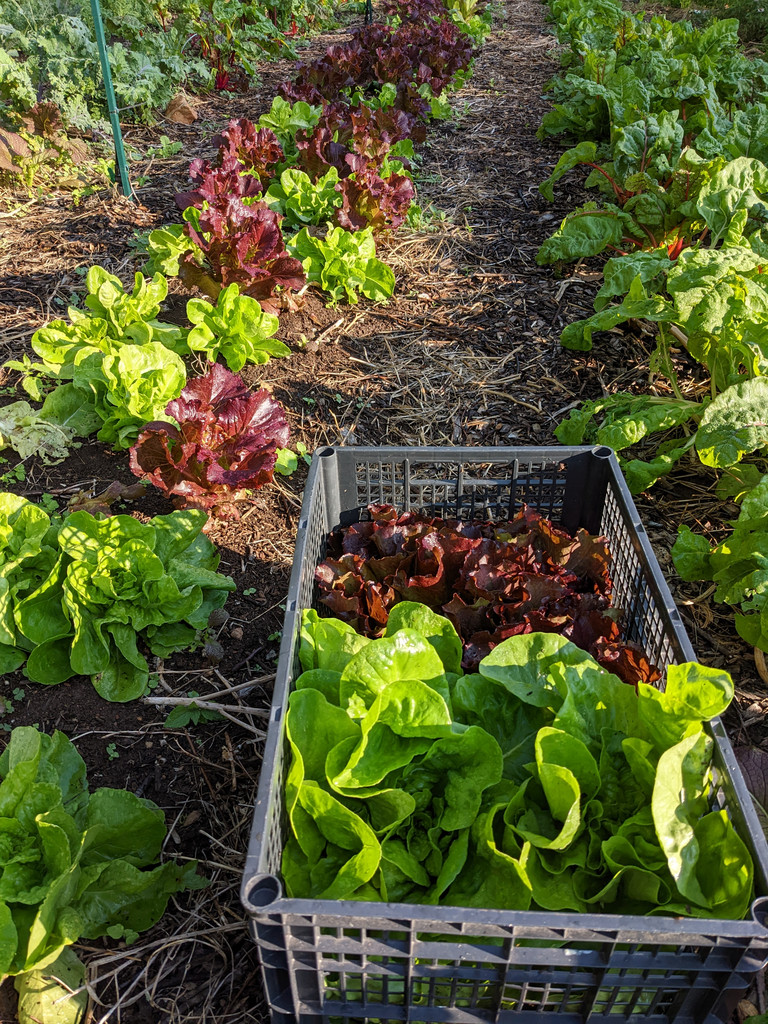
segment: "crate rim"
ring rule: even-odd
[[[764,892],[754,898],[744,919],[632,915],[543,911],[497,910],[456,906],[289,897],[283,894],[282,880],[276,875],[258,870],[264,836],[251,832],[240,890],[240,901],[250,921],[268,923],[280,916],[322,918],[322,927],[334,927],[333,920],[338,919],[338,927],[376,927],[376,920],[389,925],[400,923],[404,931],[413,930],[416,922],[490,926],[494,928],[567,932],[572,940],[576,933],[619,932],[624,936],[678,937],[717,933],[724,938],[742,939],[752,935],[766,943],[764,967],[768,965],[768,844],[720,716],[705,724],[727,766],[755,847],[755,875],[762,880]],[[341,453],[382,462],[401,459],[458,462],[491,463],[538,459],[558,462],[589,453],[611,464],[616,495],[634,527],[638,543],[652,564],[657,561],[614,450],[605,445],[457,447],[447,446],[360,446],[326,445],[314,450],[304,491],[288,594],[294,594],[301,575],[307,528],[316,479],[322,472],[323,462]],[[273,765],[272,752],[282,737],[282,719],[292,681],[287,671],[282,702],[277,706],[279,677],[276,682],[261,768]],[[287,601],[278,667],[293,640],[286,627],[300,613],[294,601]],[[261,772],[252,821],[272,781]],[[687,660],[699,660],[681,623],[681,646]],[[679,614],[665,578],[657,580],[666,605]],[[264,887],[265,902],[254,903],[252,897],[257,887]]]

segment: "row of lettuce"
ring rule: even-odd
[[[179,198],[185,224],[155,231],[149,241],[150,279],[138,273],[131,292],[100,266],[89,269],[84,304],[35,333],[31,345],[38,359],[13,362],[33,403],[17,401],[0,409],[0,442],[13,445],[23,460],[36,453],[51,462],[63,457],[76,438],[96,434],[116,451],[129,450],[133,472],[174,498],[179,510],[141,522],[128,515],[97,515],[125,490],[115,486],[87,509],[55,515],[20,496],[0,493],[0,676],[23,667],[28,679],[50,685],[81,675],[90,676],[99,694],[110,701],[130,701],[147,692],[150,670],[146,653],[158,659],[201,643],[223,618],[221,610],[235,581],[218,572],[219,554],[203,531],[209,513],[237,514],[233,503],[290,464],[286,414],[266,390],[249,391],[236,371],[291,352],[276,336],[279,310],[295,308],[306,285],[318,285],[333,301],[389,298],[395,286],[393,271],[376,257],[376,239],[403,224],[413,203],[412,140],[424,139],[427,118],[450,109],[441,94],[470,74],[474,43],[488,31],[489,18],[463,0],[451,12],[438,0],[390,4],[390,23],[369,25],[319,60],[303,66],[259,124],[233,121],[217,141],[218,155],[191,165],[192,191]],[[69,948],[77,939],[109,936],[130,941],[158,920],[171,893],[204,885],[193,864],[156,863],[166,834],[162,811],[149,801],[105,788],[89,796],[83,761],[66,737],[17,727],[0,759],[0,980],[15,975],[21,1024],[42,1019],[78,1024],[89,1002],[83,966]],[[209,297],[189,299],[189,330],[161,320],[171,274]],[[188,380],[185,359],[197,353],[210,362],[207,374]]]
[[[34,401],[46,398],[40,410],[20,401],[0,412],[0,440],[15,447],[23,459],[34,451],[58,459],[74,437],[98,432],[98,438],[119,450],[131,447],[146,424],[176,418],[168,403],[178,398],[187,378],[184,357],[199,353],[237,373],[248,363],[263,363],[291,352],[277,337],[279,311],[296,308],[308,286],[315,286],[335,301],[357,302],[360,293],[377,302],[391,297],[395,284],[394,272],[376,256],[376,239],[389,236],[414,212],[413,141],[424,140],[428,119],[451,111],[444,92],[459,87],[470,73],[475,40],[488,33],[489,13],[473,13],[471,1],[450,10],[438,0],[417,4],[392,3],[388,8],[391,24],[375,23],[353,33],[350,43],[330,47],[325,57],[299,67],[297,80],[284,83],[269,112],[255,124],[245,119],[234,121],[214,141],[219,150],[212,161],[194,160],[189,169],[194,188],[176,197],[185,222],[153,231],[149,237],[147,275],[137,274],[131,293],[101,267],[90,268],[83,308],[69,308],[69,322],[58,319],[36,333],[31,344],[39,362],[26,357],[6,365],[23,373],[23,386]],[[162,322],[169,276],[177,276],[189,290],[201,290],[211,300],[191,298],[186,308],[191,330]],[[215,506],[208,468],[195,464],[172,494],[189,498],[193,480],[203,478],[198,505]],[[270,409],[271,431],[264,439],[274,453],[287,437],[284,422],[263,394],[263,409]],[[234,492],[260,483],[243,477]],[[219,373],[229,390],[237,384]],[[174,475],[170,468],[153,479]],[[132,455],[134,470],[142,460]]]
[[[235,501],[291,467],[286,413],[265,389],[252,393],[234,371],[291,353],[276,337],[279,310],[294,308],[306,283],[318,283],[335,300],[361,292],[379,300],[391,295],[395,275],[375,257],[374,234],[387,234],[404,222],[415,191],[404,161],[413,157],[412,138],[423,139],[432,104],[469,74],[473,51],[472,38],[453,23],[440,0],[392,6],[390,14],[396,25],[372,24],[300,71],[258,125],[242,120],[229,124],[213,162],[195,160],[190,169],[195,189],[179,197],[185,223],[156,231],[149,239],[150,261],[211,296],[187,302],[188,330],[160,320],[169,282],[155,265],[151,280],[138,272],[132,292],[99,266],[88,270],[85,303],[33,335],[34,362],[29,357],[7,364],[23,373],[22,384],[40,409],[23,400],[0,409],[0,437],[25,457],[62,458],[75,437],[93,434],[119,452],[130,448],[130,466],[138,478],[159,488],[181,508],[236,516]],[[198,580],[179,552],[193,550],[197,572],[214,573],[216,559],[199,532],[206,518],[172,519],[175,541],[171,550],[153,538],[164,519],[145,529],[122,515],[101,526],[85,511],[61,521],[8,497],[4,510],[5,587],[0,598],[0,672],[21,667],[36,681],[54,684],[78,674],[90,675],[105,698],[131,700],[145,688],[149,670],[135,643],[137,637],[159,657],[187,646],[212,609],[204,588],[212,586],[223,599],[229,586]],[[87,562],[100,550],[97,591],[72,584],[74,569],[88,579]],[[204,376],[188,380],[184,357],[201,354],[211,366]],[[476,15],[468,27],[481,35],[487,31],[488,16]],[[134,563],[127,591],[119,568]],[[133,601],[149,579],[153,597]],[[95,545],[88,540],[88,530],[109,534]]]
[[[684,579],[716,582],[715,600],[742,607],[735,626],[747,642],[768,651],[768,578],[764,566],[765,529],[768,522],[768,479],[764,459],[768,436],[768,286],[764,272],[768,256],[768,63],[740,52],[736,20],[716,20],[704,28],[628,12],[613,0],[550,0],[564,68],[550,84],[554,107],[543,119],[539,137],[565,135],[577,143],[562,156],[540,191],[552,201],[557,182],[579,164],[592,168],[584,183],[597,197],[570,213],[538,252],[539,263],[556,265],[608,253],[593,316],[566,326],[560,339],[568,349],[590,350],[594,332],[608,331],[633,319],[651,322],[657,331],[650,376],[664,383],[651,394],[614,393],[580,405],[555,431],[562,443],[598,442],[621,451],[641,442],[648,457],[622,459],[631,490],[640,493],[690,457],[718,472],[717,495],[742,502],[731,534],[716,546],[682,526],[672,552],[677,570]],[[698,368],[701,385],[686,398],[679,384],[672,349],[679,346]]]

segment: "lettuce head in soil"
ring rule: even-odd
[[[283,408],[266,390],[250,391],[239,376],[215,362],[206,374],[189,382],[178,397],[167,405],[165,414],[175,422],[156,421],[146,425],[130,453],[131,470],[138,476],[150,482],[183,507],[210,510],[232,517],[237,515],[233,502],[272,480],[279,449],[288,444],[289,429]]]
[[[692,662],[668,667],[665,692],[642,682],[635,689],[601,667],[589,654],[553,632],[510,636],[479,662],[479,672],[461,675],[461,642],[449,621],[418,602],[403,602],[392,608],[385,637],[368,640],[343,622],[305,611],[300,652],[302,672],[290,697],[286,728],[292,754],[285,790],[290,829],[281,864],[287,891],[293,897],[372,900],[503,909],[742,918],[753,897],[753,861],[724,808],[713,807],[712,738],[704,723],[723,712],[734,695],[729,675]]]
[[[25,663],[25,673],[31,680],[49,685],[63,682],[76,675],[89,675],[101,697],[122,703],[142,695],[150,673],[143,648],[160,658],[192,646],[214,610],[222,607],[235,581],[216,572],[220,557],[211,541],[201,533],[206,514],[195,510],[177,511],[144,524],[124,514],[102,519],[82,510],[65,517],[51,517],[36,505],[14,494],[0,494],[0,673],[13,671]]]
[[[166,833],[163,811],[152,802],[125,791],[103,788],[89,794],[85,764],[71,741],[60,731],[50,736],[32,727],[15,728],[0,758],[0,982],[13,975],[19,996],[19,1024],[75,1024],[83,1019],[87,1002],[84,967],[69,947],[80,940],[109,936],[130,942],[160,919],[172,894],[205,886],[193,861],[183,866],[171,861],[155,867]]]

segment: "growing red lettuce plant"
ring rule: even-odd
[[[190,180],[198,186],[194,190],[177,194],[176,201],[182,210],[191,205],[201,208],[203,201],[211,202],[213,197],[235,195],[244,198],[252,198],[264,192],[275,175],[276,165],[285,159],[283,150],[274,132],[267,128],[259,128],[246,118],[231,121],[223,132],[212,139],[213,144],[218,146],[217,156],[210,162],[199,158],[192,161],[189,168]]]
[[[237,160],[242,173],[254,175],[259,179],[264,190],[274,176],[274,167],[284,159],[283,150],[275,133],[267,128],[259,128],[246,118],[232,119],[222,133],[212,139],[213,144],[219,147],[216,164],[222,166],[229,160]]]
[[[368,90],[384,83],[393,83],[399,88],[429,84],[435,96],[439,95],[458,73],[468,68],[474,54],[471,39],[449,20],[436,21],[431,17],[424,21],[406,21],[395,30],[378,22],[356,30],[348,43],[329,47],[324,56],[314,61],[299,65],[297,76],[293,83],[283,83],[279,93],[286,99],[317,103],[320,99],[335,100],[346,90]],[[407,107],[402,102],[397,106],[419,115],[415,102]]]
[[[175,198],[176,202],[180,209],[184,210],[191,206],[202,210],[204,202],[213,205],[226,201],[230,197],[237,197],[243,199],[254,199],[262,193],[261,183],[258,177],[242,174],[238,163],[229,158],[223,166],[213,167],[202,161],[194,161],[190,167],[190,177],[198,186],[190,191],[178,193]],[[193,165],[198,165],[195,170],[193,174]]]
[[[495,523],[435,519],[413,512],[400,514],[391,506],[370,506],[370,518],[331,534],[327,558],[317,567],[316,578],[324,605],[366,637],[383,636],[391,608],[401,601],[418,601],[448,617],[464,643],[463,668],[471,672],[494,647],[511,636],[533,632],[554,632],[564,636],[629,683],[659,679],[659,674],[639,647],[621,642],[616,609],[611,607],[610,559],[605,539],[591,536],[581,529],[574,538],[525,506],[511,522]]]
[[[381,108],[374,110],[365,105],[361,105],[357,108],[351,110],[349,116],[352,128],[351,148],[357,153],[381,164],[388,155],[393,145],[406,139],[412,139],[417,142],[423,142],[426,136],[426,127],[416,116],[395,108]]]
[[[239,196],[212,196],[206,208],[199,212],[190,207],[185,214],[185,232],[199,250],[184,255],[180,264],[181,278],[188,287],[197,286],[215,301],[222,288],[237,282],[241,293],[258,299],[264,309],[274,313],[291,291],[300,289],[306,281],[301,262],[287,254],[280,225],[281,217],[262,202],[245,203]],[[278,288],[287,294],[281,298],[275,297]]]
[[[343,201],[342,206],[335,214],[339,225],[347,230],[354,231],[370,226],[375,233],[398,228],[404,221],[415,195],[413,183],[407,176],[393,173],[385,179],[380,176],[374,162],[358,155],[349,155],[346,160],[354,174],[337,184],[335,189],[341,193]]]
[[[150,482],[168,496],[174,496],[177,507],[213,510],[223,516],[238,517],[233,502],[272,480],[278,448],[288,445],[289,430],[283,409],[265,389],[250,392],[240,377],[218,364],[214,364],[205,376],[190,380],[178,398],[168,403],[164,412],[176,423],[157,421],[147,424],[130,452],[130,466],[135,475]]]

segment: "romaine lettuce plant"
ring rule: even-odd
[[[271,357],[290,356],[290,349],[280,341],[272,337],[279,327],[278,317],[263,311],[257,300],[240,294],[238,285],[233,283],[220,293],[215,307],[203,299],[190,299],[187,305],[187,317],[194,326],[190,331],[187,340],[190,351],[204,352],[210,361],[215,361],[220,355],[232,372],[239,372],[246,363],[262,364],[268,362]]]
[[[508,638],[480,662],[478,673],[460,676],[460,642],[450,623],[418,603],[405,602],[394,609],[384,638],[367,641],[344,623],[305,611],[300,652],[302,672],[290,697],[286,728],[292,759],[285,786],[289,833],[281,865],[289,896],[471,906],[484,908],[742,918],[753,896],[753,863],[727,812],[714,802],[711,766],[713,742],[703,723],[724,711],[734,694],[728,674],[693,663],[669,666],[664,693],[641,682],[636,692],[563,637],[535,632]]]
[[[370,227],[352,234],[339,226],[328,230],[325,239],[311,235],[305,227],[288,243],[288,250],[302,261],[308,282],[318,284],[321,289],[329,293],[333,304],[341,301],[344,295],[351,304],[358,303],[358,292],[375,301],[382,302],[390,298],[394,290],[395,278],[392,269],[376,258],[376,248]]]
[[[8,366],[25,372],[24,386],[34,399],[41,399],[41,393],[36,377],[38,373],[62,380],[72,380],[75,367],[96,348],[104,351],[115,348],[113,343],[141,345],[158,342],[177,354],[185,354],[188,350],[185,343],[186,331],[174,325],[161,322],[157,318],[168,292],[167,280],[159,272],[149,281],[140,273],[136,273],[134,289],[131,293],[126,292],[118,278],[96,265],[90,268],[86,276],[87,293],[84,301],[85,309],[68,307],[69,323],[57,319],[34,333],[31,343],[34,352],[43,360],[43,364],[8,362]]]
[[[205,376],[191,380],[177,399],[168,404],[164,414],[176,422],[154,422],[146,425],[130,453],[131,468],[136,475],[150,482],[183,506],[216,511],[220,515],[237,516],[233,502],[272,480],[278,449],[287,446],[289,429],[282,407],[264,389],[251,393],[239,378],[218,364],[214,364]]]
[[[223,605],[235,582],[215,572],[219,557],[212,543],[200,533],[207,517],[193,510],[156,517],[146,525],[124,514],[101,520],[86,512],[76,512],[63,519],[54,519],[21,497],[0,494],[0,561],[5,575],[0,595],[0,668],[7,671],[26,660],[25,673],[32,681],[55,685],[77,675],[89,675],[101,697],[122,703],[142,695],[150,672],[139,642],[160,658],[194,645],[198,632],[207,628],[210,613]]]
[[[89,794],[85,764],[71,741],[59,730],[50,736],[32,727],[14,728],[0,759],[0,982],[13,975],[19,995],[19,1024],[33,1024],[41,1019],[32,995],[43,988],[47,1002],[55,1005],[44,1020],[75,1024],[83,1019],[88,1001],[83,966],[69,947],[80,940],[122,936],[129,942],[159,921],[171,896],[186,889],[199,889],[207,883],[196,873],[196,863],[158,862],[166,833],[164,814],[157,805],[126,790],[102,788]]]

